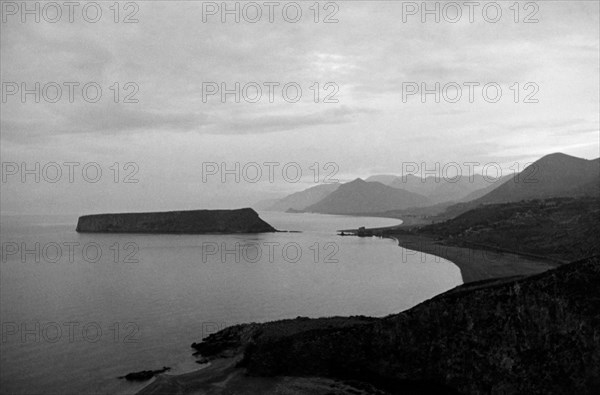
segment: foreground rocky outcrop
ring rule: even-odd
[[[120,379],[124,379],[130,381],[145,381],[150,379],[159,374],[169,371],[172,368],[168,367],[163,367],[162,369],[154,370],[147,370],[126,374],[128,375],[117,377]]]
[[[300,319],[263,324],[250,324],[231,327],[210,336],[201,343],[192,345],[203,355],[212,358],[242,354],[239,366],[252,376],[287,376],[349,378],[366,382],[392,393],[419,392],[425,388],[443,388],[469,394],[592,394],[600,392],[600,257],[594,256],[533,276],[491,280],[463,285],[427,301],[405,312],[378,319],[356,318],[352,321],[340,318],[314,320]]]
[[[79,217],[76,232],[102,233],[163,233],[186,234],[221,233],[251,233],[276,232],[275,228],[259,218],[258,213],[250,208],[231,210],[198,210],[182,211],[135,213],[87,215]]]

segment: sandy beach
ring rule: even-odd
[[[321,377],[294,377],[286,376],[266,377],[248,376],[243,368],[235,368],[242,355],[231,358],[213,359],[208,367],[192,372],[179,375],[161,375],[137,393],[138,395],[195,394],[204,394],[208,395],[227,394],[252,395],[259,394],[276,394],[297,395],[301,394],[334,395],[339,395],[351,393],[356,394],[375,394],[376,388],[363,383],[358,387],[351,382]]]
[[[453,262],[461,271],[464,283],[510,276],[536,274],[558,266],[557,263],[547,260],[536,259],[513,253],[495,251],[484,249],[474,249],[448,245],[427,236],[406,234],[394,234],[387,237],[397,240],[399,246],[411,250],[406,254],[420,253],[433,255]]]

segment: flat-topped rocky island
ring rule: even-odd
[[[86,215],[79,217],[76,231],[82,233],[141,233],[164,234],[203,234],[256,233],[277,232],[275,228],[260,218],[257,212],[250,208],[228,210],[197,210],[157,212],[123,213]]]

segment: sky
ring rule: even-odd
[[[471,16],[465,2],[427,2],[431,10],[439,6],[439,23],[433,14],[424,13],[420,2],[360,1],[320,2],[316,8],[313,1],[277,2],[272,11],[262,2],[238,2],[239,15],[222,13],[221,2],[175,1],[98,2],[86,7],[84,2],[74,9],[71,22],[68,8],[55,9],[39,2],[39,22],[21,9],[21,2],[2,1],[2,20],[0,26],[2,98],[0,119],[2,168],[2,214],[85,214],[101,212],[245,207],[261,199],[281,197],[325,181],[346,181],[375,174],[402,174],[409,163],[435,172],[459,163],[464,175],[468,170],[464,163],[478,162],[477,171],[498,166],[505,172],[518,169],[548,153],[561,152],[589,159],[599,157],[599,36],[599,3],[595,1],[564,1],[514,2],[480,3]],[[234,93],[221,95],[222,88],[233,92],[239,83],[239,104]],[[439,101],[433,93],[422,95],[423,88],[433,92],[439,82]],[[236,2],[228,2],[228,10],[235,10]]]

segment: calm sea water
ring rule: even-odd
[[[277,228],[302,232],[252,235],[120,235],[78,234],[74,231],[77,218],[61,216],[2,216],[1,221],[2,259],[0,267],[0,315],[2,328],[0,374],[0,388],[3,393],[34,394],[133,393],[148,383],[132,384],[116,378],[129,372],[171,366],[173,375],[197,369],[190,344],[226,326],[246,322],[258,322],[302,316],[362,315],[381,316],[402,311],[463,282],[458,268],[444,259],[407,252],[388,239],[336,236],[336,229],[395,225],[399,221],[391,219],[264,212],[261,217]]]

